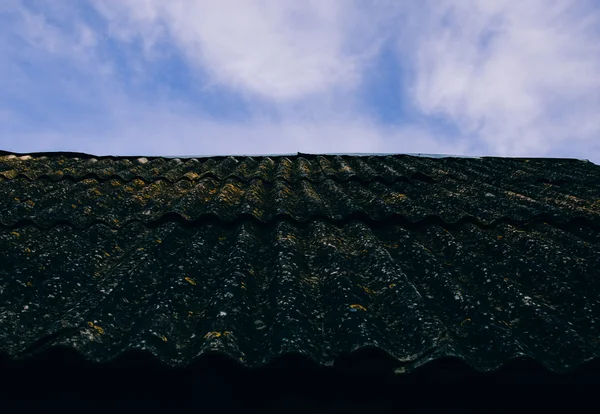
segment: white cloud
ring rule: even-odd
[[[121,40],[130,41],[140,38],[149,52],[168,35],[193,65],[209,72],[214,82],[269,99],[285,101],[328,92],[333,88],[351,89],[359,82],[363,63],[378,49],[376,40],[378,19],[374,13],[366,25],[364,16],[354,2],[281,0],[255,2],[230,0],[214,1],[150,0],[140,1],[126,0],[120,1],[98,0],[93,3],[111,23],[111,33]]]
[[[551,153],[553,149],[569,142],[573,152],[578,144],[583,149],[600,139],[600,117],[594,114],[600,113],[600,13],[582,2],[534,0],[517,2],[511,1],[457,1],[429,2],[428,16],[422,16],[421,27],[411,33],[416,41],[400,44],[400,50],[415,63],[414,99],[419,108],[427,114],[441,114],[457,124],[463,134],[479,138],[494,152],[503,155],[536,154],[541,155]]]
[[[35,12],[25,7],[19,1],[10,1],[6,7],[5,13],[10,12],[11,20],[12,35],[39,52],[58,57],[81,58],[89,58],[89,54],[97,43],[97,37],[94,31],[82,22],[77,21],[69,23],[73,26],[72,30],[67,31],[57,25],[56,21],[52,21],[42,12]],[[64,7],[60,6],[57,11],[64,12]],[[16,45],[13,45],[13,51],[17,51]]]

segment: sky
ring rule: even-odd
[[[490,156],[564,157],[586,159],[600,165],[600,0],[380,0],[302,0],[195,0],[0,0],[0,149],[13,152],[70,151],[102,155],[180,156],[303,153],[415,153]]]

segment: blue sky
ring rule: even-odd
[[[188,155],[306,153],[420,153],[583,158],[600,164],[600,2],[596,0],[561,1],[545,0],[298,1],[202,0],[1,0],[0,13],[0,149],[17,152],[74,151],[103,155]]]

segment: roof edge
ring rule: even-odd
[[[524,156],[500,156],[486,155],[478,156],[466,155],[444,154],[416,153],[349,153],[301,153],[303,152],[289,153],[255,154],[254,153],[242,154],[185,155],[96,155],[82,152],[62,151],[53,151],[31,152],[22,153],[3,150],[0,150],[0,156],[7,156],[11,155],[18,156],[64,156],[88,159],[93,158],[106,158],[129,159],[145,158],[150,159],[162,158],[171,159],[190,159],[213,158],[242,157],[287,157],[308,156],[312,157],[317,156],[351,156],[355,157],[378,156],[407,156],[429,158],[466,158],[475,159],[492,158],[515,159],[563,160],[568,160],[590,162],[588,159],[581,159],[569,157],[546,157]]]

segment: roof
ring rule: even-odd
[[[86,361],[108,362],[131,350],[144,350],[166,366],[187,367],[207,353],[218,353],[246,367],[259,367],[284,355],[303,355],[321,366],[332,366],[344,356],[373,351],[395,372],[402,375],[434,361],[452,357],[479,371],[496,370],[516,359],[527,359],[556,372],[571,371],[597,358],[600,353],[600,167],[587,161],[568,159],[418,157],[407,155],[322,155],[219,157],[176,159],[157,157],[95,157],[87,154],[51,153],[19,156],[5,153],[0,158],[0,352],[10,359],[25,359],[60,347],[72,350]]]

